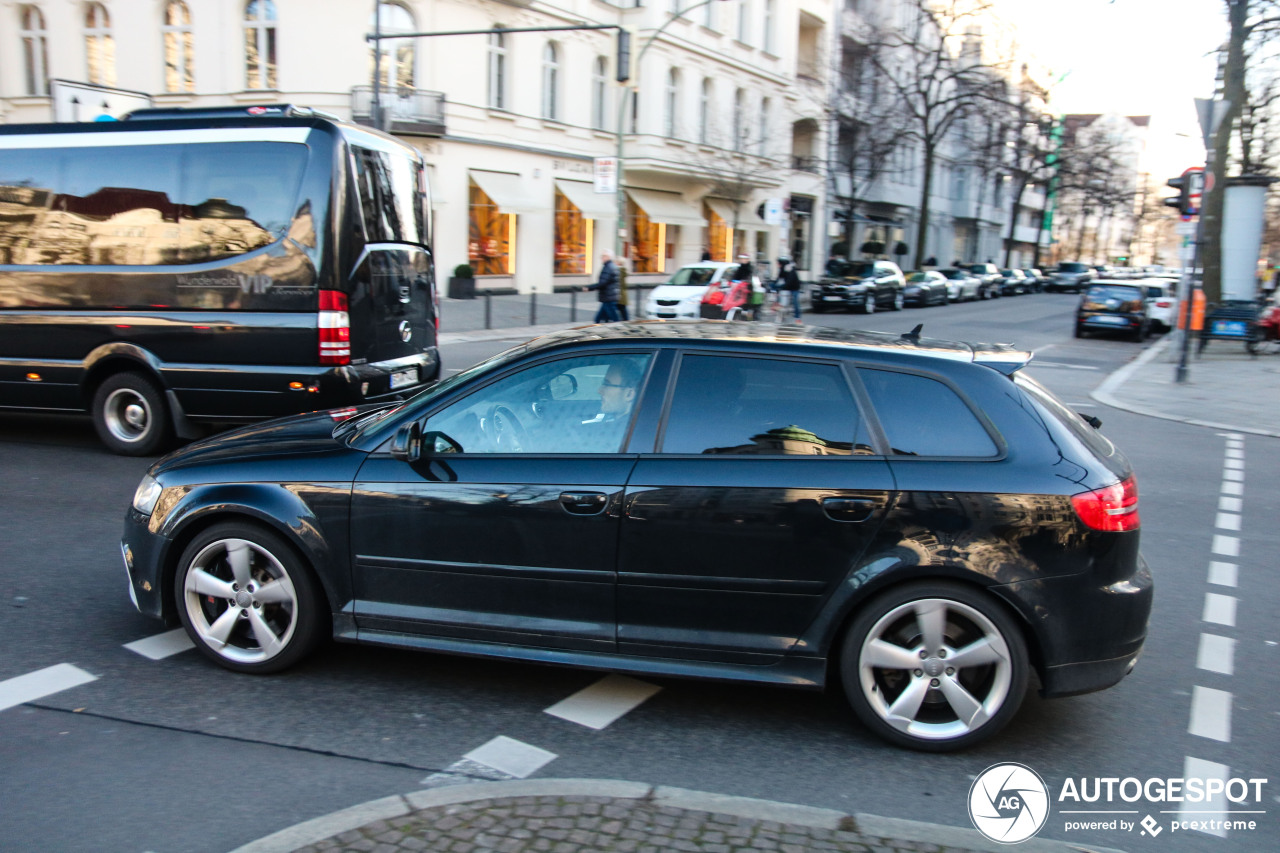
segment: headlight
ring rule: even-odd
[[[163,488],[153,476],[145,475],[136,489],[132,502],[133,508],[141,514],[147,516],[151,515],[161,495]]]

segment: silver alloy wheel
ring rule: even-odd
[[[874,314],[877,307],[875,292],[867,292],[864,298],[864,313],[869,314]]]
[[[1013,676],[1012,656],[1003,634],[987,616],[965,604],[945,598],[926,598],[903,603],[882,616],[866,635],[857,655],[861,691],[871,709],[888,725],[911,737],[932,741],[954,740],[979,729],[996,715],[1009,697]]]
[[[900,311],[905,307],[905,298],[902,292],[900,291],[895,294],[893,305],[893,310]]]
[[[111,435],[123,442],[129,443],[138,442],[147,436],[151,428],[153,413],[147,400],[140,392],[130,387],[121,387],[111,392],[103,403],[103,420]]]
[[[209,543],[192,559],[183,579],[183,598],[189,623],[201,642],[222,658],[241,664],[262,663],[275,657],[287,647],[297,627],[299,614],[297,594],[292,581],[280,561],[261,545],[245,539],[227,538]]]

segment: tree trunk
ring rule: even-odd
[[[1019,180],[1017,190],[1012,200],[1011,219],[1008,238],[1005,244],[1004,260],[1003,267],[1008,269],[1011,265],[1010,261],[1021,204],[1021,199],[1027,185],[1025,177]]]
[[[1211,171],[1213,179],[1213,188],[1204,194],[1202,201],[1203,241],[1201,248],[1201,259],[1203,267],[1203,285],[1206,301],[1212,303],[1221,301],[1221,246],[1225,180],[1229,158],[1232,130],[1245,99],[1245,64],[1244,47],[1247,34],[1248,0],[1226,0],[1230,28],[1224,77],[1224,98],[1231,103],[1213,138],[1213,155]]]
[[[915,258],[917,265],[920,259],[926,257],[925,253],[930,211],[929,207],[933,174],[934,158],[934,150],[926,140],[923,144],[924,152],[924,169],[917,237],[915,243]]]

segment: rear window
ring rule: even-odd
[[[1061,424],[1076,438],[1095,454],[1105,459],[1115,454],[1116,448],[1103,434],[1083,420],[1079,413],[1073,411],[1041,384],[1024,372],[1019,372],[1014,375],[1014,383],[1028,395],[1043,418],[1055,420]]]
[[[861,368],[860,374],[894,455],[941,457],[991,457],[997,454],[997,447],[976,415],[952,388],[940,381],[919,375]]]
[[[351,151],[354,164],[356,188],[365,227],[366,238],[370,242],[399,242],[426,245],[427,239],[422,206],[416,203],[420,196],[416,164],[407,157],[352,145]]]
[[[1088,272],[1088,267],[1081,263],[1067,262],[1059,264],[1057,268],[1059,272],[1072,273]]]
[[[1104,303],[1110,301],[1129,302],[1142,300],[1142,293],[1137,287],[1121,285],[1092,285],[1088,290],[1084,299],[1085,303]]]

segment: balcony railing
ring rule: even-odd
[[[821,174],[821,162],[819,158],[811,156],[806,156],[792,155],[792,170],[807,172]]]
[[[445,97],[443,92],[396,87],[380,92],[380,105],[385,117],[384,128],[394,133],[439,136],[445,133],[444,105]],[[379,126],[373,115],[373,91],[371,86],[357,86],[352,88],[351,95],[352,120],[357,123],[375,127]]]

